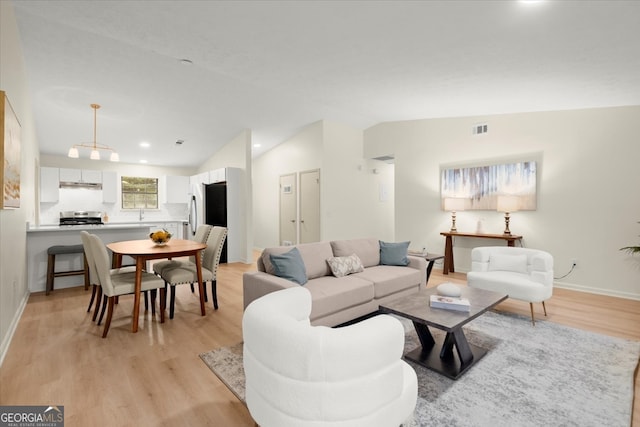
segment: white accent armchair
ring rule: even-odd
[[[532,322],[535,326],[533,302],[542,302],[545,317],[547,315],[545,301],[551,297],[553,292],[553,257],[545,251],[534,249],[511,247],[478,247],[471,250],[471,257],[472,261],[471,270],[467,275],[468,286],[488,290],[506,293],[511,298],[529,302]]]
[[[254,301],[246,308],[243,319],[244,355],[244,366],[246,378],[246,402],[253,419],[262,427],[301,427],[342,426],[383,427],[398,426],[412,418],[417,399],[417,379],[415,371],[401,359],[404,345],[404,328],[398,320],[388,315],[379,315],[349,326],[334,328],[310,325],[311,295],[304,287],[294,287],[268,294]]]

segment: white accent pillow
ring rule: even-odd
[[[505,255],[491,254],[489,258],[488,271],[507,271],[527,274],[527,257],[525,254],[519,255]]]
[[[327,259],[327,263],[328,263],[334,276],[337,277],[343,277],[353,273],[356,273],[364,271],[363,265],[359,257],[355,253],[349,256],[339,257],[331,257]]]

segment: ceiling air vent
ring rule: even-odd
[[[473,126],[472,131],[473,134],[476,135],[484,134],[488,132],[488,125],[485,123],[480,123],[482,124],[477,124]]]

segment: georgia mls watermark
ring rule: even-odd
[[[64,427],[64,406],[0,406],[0,427]]]

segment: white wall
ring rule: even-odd
[[[320,169],[321,189],[321,240],[327,240],[365,237],[378,237],[384,240],[393,240],[393,165],[365,159],[362,154],[362,131],[339,124],[320,120],[307,126],[296,135],[254,160],[253,166],[254,222],[254,245],[259,248],[279,245],[279,179],[281,175],[316,169]],[[389,190],[386,202],[379,202],[379,186],[383,181]],[[373,173],[374,168],[378,169],[378,174]]]
[[[5,91],[21,125],[21,195],[20,208],[0,210],[0,364],[3,359],[20,316],[28,297],[28,286],[26,276],[26,223],[35,221],[37,209],[35,196],[36,180],[39,158],[39,149],[26,78],[26,71],[12,2],[0,1],[0,89]]]
[[[569,272],[572,258],[578,259],[578,267],[566,278],[556,281],[557,286],[631,298],[640,299],[640,259],[619,251],[620,247],[638,244],[640,229],[640,198],[638,194],[640,182],[640,145],[637,135],[637,126],[640,121],[640,106],[626,107],[410,121],[384,123],[365,130],[365,155],[369,157],[392,153],[396,155],[395,168],[395,227],[397,239],[424,242],[429,250],[444,253],[444,239],[439,233],[450,229],[450,214],[440,209],[440,165],[519,157],[531,154],[542,159],[538,167],[538,206],[536,211],[512,213],[510,228],[513,233],[524,235],[524,246],[548,250],[554,257],[556,277]],[[457,214],[458,231],[475,231],[477,219],[484,218],[485,232],[503,233],[504,214],[490,211],[464,211]],[[456,271],[468,271],[470,267],[470,251],[472,247],[497,242],[459,238],[454,246]],[[475,136],[471,134],[472,125],[486,122],[490,126],[487,134]]]
[[[331,122],[324,122],[322,188],[321,212],[322,218],[322,240],[334,240],[351,238],[376,237],[381,240],[390,241],[394,239],[393,220],[393,166],[377,161],[363,159],[363,131],[357,129]],[[385,185],[389,193],[385,202],[379,200],[379,185]]]
[[[260,248],[277,246],[279,241],[279,176],[305,170],[322,169],[322,149],[323,127],[322,122],[316,122],[307,126],[296,135],[253,160],[253,214],[254,246]],[[321,170],[321,183],[324,178],[324,171]]]

